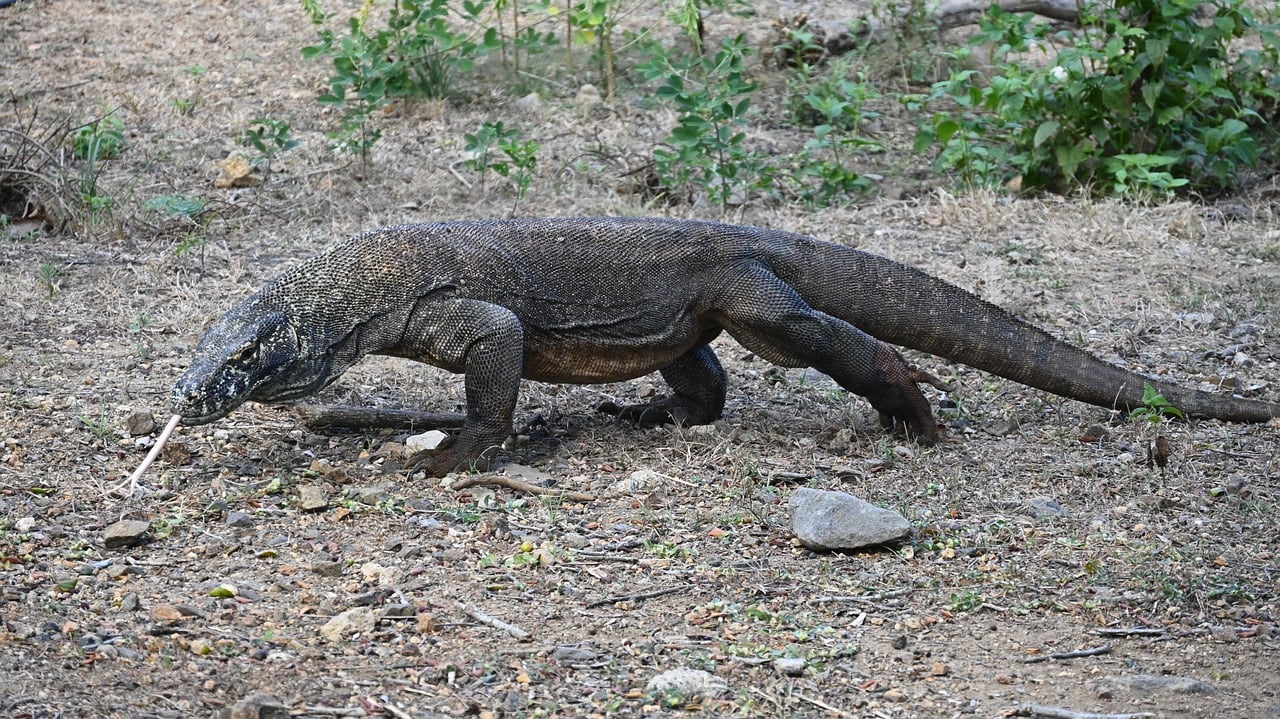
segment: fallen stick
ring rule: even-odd
[[[159,455],[181,419],[179,415],[174,413],[150,450],[136,470],[125,480],[107,490],[104,496],[120,492],[127,486],[128,491],[124,496],[132,496],[137,489],[139,479]]]
[[[589,609],[621,602],[634,602],[663,596],[683,591],[689,587],[683,586],[677,587],[671,587],[645,592],[626,595],[608,597],[590,602],[585,607]]]
[[[1169,630],[1164,628],[1148,627],[1132,627],[1130,628],[1101,628],[1094,630],[1094,633],[1103,636],[1145,636],[1162,637],[1170,634]]]
[[[1127,713],[1100,713],[1076,711],[1065,708],[1034,704],[1017,704],[1014,710],[1014,716],[1038,717],[1044,719],[1144,719],[1152,718],[1157,715],[1149,712]]]
[[[526,641],[530,639],[530,634],[517,626],[506,622],[467,605],[459,601],[456,606],[474,619],[485,625],[504,631],[520,641]]]
[[[1037,655],[1025,658],[1024,663],[1029,664],[1043,662],[1053,660],[1060,660],[1077,658],[1105,654],[1110,652],[1110,645],[1101,645],[1096,647],[1080,650],[1042,655]]]
[[[304,425],[311,429],[325,429],[339,427],[364,428],[427,429],[460,427],[465,419],[464,415],[457,413],[436,413],[397,409],[371,408],[346,405],[296,405],[294,411]]]
[[[535,495],[544,495],[558,497],[578,502],[592,502],[596,499],[594,495],[551,487],[542,487],[508,475],[474,475],[460,478],[451,485],[451,489],[455,491],[478,485],[495,485]]]

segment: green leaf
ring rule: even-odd
[[[1056,133],[1060,127],[1060,123],[1054,120],[1050,120],[1040,124],[1035,133],[1033,140],[1033,146],[1038,147],[1042,145]]]

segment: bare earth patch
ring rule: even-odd
[[[457,491],[398,469],[405,432],[311,433],[288,408],[248,406],[212,426],[183,428],[132,499],[103,495],[139,464],[151,435],[131,436],[125,421],[137,411],[167,417],[167,393],[206,323],[289,264],[360,229],[397,222],[507,216],[515,194],[494,178],[454,175],[463,133],[498,118],[541,143],[539,175],[520,215],[657,213],[721,219],[716,207],[645,207],[628,178],[672,120],[627,88],[608,106],[579,109],[548,85],[540,108],[520,111],[501,89],[477,88],[471,105],[391,107],[368,171],[326,152],[324,135],[337,121],[313,101],[325,69],[298,57],[315,33],[294,3],[29,1],[0,11],[0,86],[10,114],[87,121],[117,107],[127,144],[99,181],[115,209],[80,235],[16,235],[0,245],[0,716],[205,717],[261,691],[256,716],[658,716],[673,712],[732,716],[879,717],[1005,716],[1031,703],[1088,712],[1176,717],[1280,717],[1280,428],[1204,422],[1164,425],[1173,453],[1165,472],[1145,464],[1156,429],[923,355],[911,359],[956,385],[948,396],[929,390],[950,424],[944,443],[926,450],[880,432],[867,405],[816,373],[777,369],[720,340],[733,385],[724,420],[708,428],[634,430],[592,410],[602,400],[663,391],[658,377],[612,386],[525,385],[516,420],[542,419],[507,457],[508,469],[596,498],[584,502],[476,486]],[[1259,190],[1222,208],[955,195],[923,185],[912,199],[817,211],[753,201],[723,219],[813,234],[910,262],[986,297],[1102,356],[1152,375],[1280,399],[1280,238],[1274,190]],[[801,549],[790,534],[786,500],[795,486],[843,490],[905,514],[915,530],[909,543],[866,553],[821,555]],[[321,401],[454,412],[463,403],[460,378],[406,361],[371,358],[322,394]],[[252,117],[287,120],[302,145],[282,155],[262,187],[215,189],[219,168]],[[215,210],[193,247],[191,227],[143,211],[146,200],[171,193],[204,196]],[[672,669],[705,670],[714,680],[693,691],[645,689],[654,677]],[[103,530],[122,518],[150,523],[139,545],[107,549]],[[775,9],[736,22],[762,36]],[[762,117],[757,141],[786,143],[774,126]]]

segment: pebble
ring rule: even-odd
[[[255,693],[249,695],[217,713],[218,719],[289,719],[289,710],[281,701],[272,695],[264,693]]]
[[[574,104],[581,108],[590,108],[603,103],[603,99],[600,92],[593,84],[588,83],[581,86],[574,98]]]
[[[1065,508],[1054,498],[1046,496],[1038,496],[1027,500],[1026,504],[1032,516],[1036,518],[1059,517],[1070,517],[1070,512]]]
[[[377,617],[374,611],[367,607],[356,607],[345,611],[333,617],[320,628],[319,632],[321,636],[331,642],[337,643],[356,634],[371,632],[376,627]]]
[[[662,695],[673,694],[683,698],[704,697],[715,697],[727,691],[728,687],[724,681],[707,671],[684,668],[678,668],[663,672],[651,678],[645,687],[649,693]]]
[[[132,412],[125,420],[125,427],[131,436],[136,437],[151,434],[156,428],[157,424],[152,413],[144,410]]]
[[[536,114],[542,110],[543,102],[536,92],[532,92],[514,101],[515,106],[519,111],[530,114]]]
[[[121,520],[108,526],[103,533],[103,541],[106,549],[120,549],[133,546],[141,542],[150,527],[150,522],[141,520]]]
[[[780,674],[786,676],[797,677],[803,675],[806,664],[804,658],[794,657],[783,657],[773,660],[773,668]]]
[[[228,526],[239,528],[243,528],[251,526],[253,522],[252,516],[245,512],[236,510],[229,513],[225,521]]]
[[[798,540],[807,548],[817,551],[852,549],[894,541],[908,535],[911,529],[910,522],[897,512],[875,506],[847,493],[800,488],[793,492],[789,502],[792,515],[792,530]]]
[[[434,450],[446,439],[448,438],[448,434],[439,430],[431,430],[427,432],[411,436],[406,439],[404,445],[407,451],[411,453]]]
[[[298,505],[301,510],[309,512],[321,511],[328,507],[328,500],[324,491],[321,487],[314,485],[300,485],[298,488]]]
[[[1110,699],[1119,693],[1126,692],[1137,694],[1147,694],[1163,692],[1175,694],[1197,694],[1208,695],[1216,693],[1216,689],[1210,684],[1196,679],[1176,676],[1139,674],[1124,676],[1108,677],[1101,679],[1093,684],[1099,698]]]

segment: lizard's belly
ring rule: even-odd
[[[664,368],[696,344],[691,341],[684,345],[661,347],[597,347],[582,345],[557,345],[527,350],[524,360],[523,377],[537,381],[575,383],[600,383],[626,380]]]

